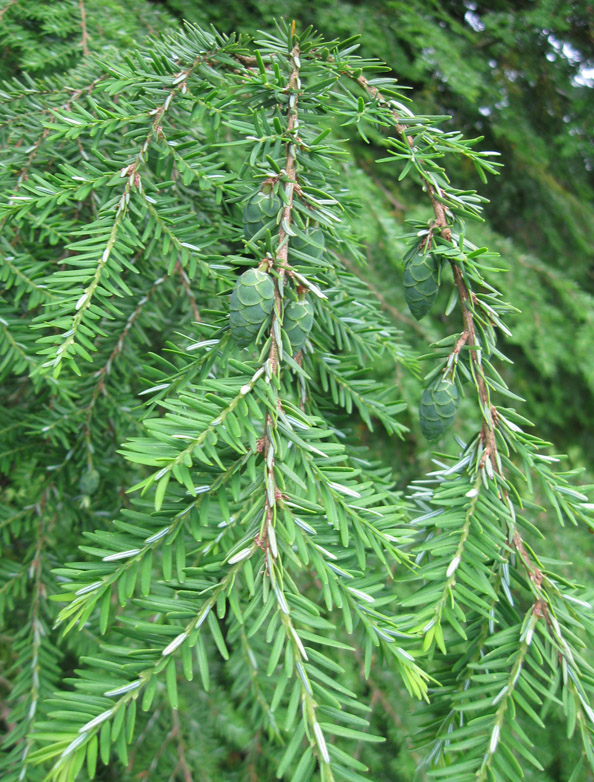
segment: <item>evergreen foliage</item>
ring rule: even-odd
[[[525,313],[538,308],[538,319],[511,317],[515,381],[537,415],[545,435],[573,453],[578,446],[586,456],[593,451],[594,393],[589,348],[592,330],[593,293],[591,237],[594,231],[594,217],[592,79],[594,36],[591,4],[585,0],[554,2],[543,0],[432,3],[425,0],[372,0],[356,3],[345,0],[320,0],[307,6],[297,0],[284,0],[281,13],[344,39],[359,32],[362,54],[384,60],[402,84],[413,87],[417,111],[455,117],[443,126],[473,136],[484,136],[482,148],[500,151],[505,164],[505,176],[482,183],[482,192],[492,200],[484,208],[491,230],[475,229],[482,242],[499,251],[510,272],[505,281],[513,303]],[[364,129],[372,144],[349,144],[366,176],[358,181],[361,199],[386,204],[370,240],[370,214],[357,226],[369,243],[369,256],[383,290],[389,278],[400,277],[405,246],[397,239],[402,232],[399,222],[392,228],[393,214],[408,216],[419,208],[418,192],[404,179],[397,183],[374,166],[381,137],[369,125]],[[166,7],[182,18],[202,24],[213,22],[226,33],[239,29],[251,32],[270,26],[280,11],[277,0],[225,0],[214,8],[191,0],[167,0]],[[463,190],[477,187],[475,168],[469,160],[450,161],[450,173]],[[398,308],[402,297],[399,283],[387,298]],[[539,390],[555,388],[555,400]],[[417,330],[406,335],[414,343]]]
[[[507,263],[482,243],[485,197],[455,180],[475,170],[483,181],[500,167],[482,143],[451,128],[443,112],[422,111],[356,38],[329,40],[312,28],[281,20],[254,36],[229,34],[192,23],[163,33],[174,16],[147,3],[17,3],[4,5],[6,58],[2,114],[0,348],[0,467],[2,478],[0,586],[4,678],[10,686],[1,764],[2,780],[175,778],[320,780],[449,779],[458,781],[585,780],[594,766],[593,669],[588,647],[594,639],[593,588],[555,559],[541,529],[574,541],[574,528],[594,529],[593,486],[581,486],[548,442],[531,432],[506,351],[514,339],[529,356],[533,322],[514,306],[559,297],[582,325],[592,322],[591,296],[560,270],[529,256],[508,275],[524,300],[507,302],[500,273]],[[416,199],[404,234],[392,216],[356,198],[378,187],[357,165],[371,141],[384,181],[402,180],[405,196]],[[409,438],[406,408],[420,406],[420,430],[440,447],[424,478],[414,474],[427,449],[423,444],[410,473],[381,449],[407,453],[397,438]],[[561,778],[541,742],[547,728],[572,739]],[[406,300],[417,319],[414,348],[388,312]],[[376,261],[372,217],[394,242],[382,265]],[[395,4],[409,33],[421,6]],[[54,53],[50,74],[34,79],[46,47]],[[370,269],[366,271],[359,221],[368,222]],[[553,373],[568,358],[561,351],[542,368]],[[580,370],[584,389],[594,382],[586,361]]]

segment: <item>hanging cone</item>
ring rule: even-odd
[[[456,383],[440,378],[424,390],[420,401],[419,412],[421,430],[426,439],[432,442],[437,440],[453,424],[459,405],[459,394]]]
[[[321,259],[325,250],[325,239],[323,231],[319,228],[306,230],[307,238],[298,235],[290,238],[289,251],[289,260],[292,260],[291,255],[294,250],[315,259]]]
[[[274,297],[275,291],[274,284],[270,276],[264,272],[256,269],[249,269],[239,277],[232,291],[230,305],[230,325],[232,337],[240,348],[253,344],[262,325],[271,312],[274,305]]]
[[[275,226],[278,213],[282,206],[282,202],[280,198],[273,193],[265,193],[261,191],[250,198],[246,204],[243,211],[243,222],[244,232],[246,239],[251,239],[263,229],[270,224],[272,230]]]
[[[418,320],[422,319],[430,310],[437,296],[439,289],[439,281],[438,266],[434,257],[431,253],[424,254],[418,253],[407,265],[404,272],[405,299],[412,315]]]
[[[82,494],[87,495],[92,495],[98,488],[100,481],[99,473],[93,469],[89,469],[80,477],[79,487]]]
[[[293,301],[289,303],[285,310],[283,320],[283,328],[289,338],[294,354],[302,349],[312,329],[314,318],[314,314],[313,307],[309,301],[305,300]]]

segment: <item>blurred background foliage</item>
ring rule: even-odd
[[[500,252],[507,279],[497,282],[521,313],[510,319],[512,332],[505,350],[515,361],[505,369],[510,389],[524,397],[539,433],[569,455],[570,466],[586,469],[585,482],[594,481],[594,261],[592,249],[594,230],[594,6],[586,0],[551,0],[474,2],[371,0],[361,2],[277,0],[159,0],[60,0],[50,1],[4,0],[0,7],[0,79],[37,77],[68,73],[90,51],[105,59],[145,36],[187,20],[228,32],[252,32],[270,27],[279,15],[319,29],[327,38],[360,35],[361,54],[386,60],[402,85],[412,87],[418,112],[452,115],[450,127],[472,137],[481,136],[480,147],[499,151],[504,167],[501,175],[482,185],[474,168],[462,161],[449,172],[458,188],[478,189],[489,198],[486,223],[473,226],[472,242]],[[429,221],[432,216],[423,195],[412,184],[393,181],[393,167],[371,166],[383,153],[383,137],[372,131],[367,139],[349,140],[351,163],[344,163],[345,183],[361,204],[356,224],[367,267],[346,258],[353,271],[367,281],[412,348],[421,353],[453,328],[444,326],[446,305],[451,291],[444,285],[432,315],[417,324],[404,303],[402,276],[406,221]],[[230,713],[223,690],[197,697],[192,720],[174,726],[160,711],[150,741],[137,751],[150,755],[177,730],[187,747],[188,757],[208,775],[207,745],[215,758],[221,733],[240,751],[250,731],[249,720]],[[430,466],[430,451],[420,435],[416,411],[422,380],[399,368],[394,378],[410,408],[404,420],[412,432],[403,442],[369,431],[354,417],[352,425],[385,462],[391,462],[400,489]],[[397,681],[373,682],[368,686],[379,726],[390,734],[395,752],[389,767],[372,769],[379,780],[412,780],[418,757],[406,742],[411,716],[402,730]],[[553,520],[542,518],[542,528],[558,558],[570,561],[587,582],[592,579],[592,539],[585,530],[560,530]],[[538,740],[549,760],[544,773],[528,771],[526,779],[541,782],[567,782],[579,750],[560,741],[553,724],[548,741]],[[475,411],[463,408],[455,427],[460,436],[477,423]],[[160,751],[147,766],[160,779]],[[101,779],[121,779],[120,770],[104,769]],[[392,363],[375,369],[386,377],[395,372]],[[230,757],[229,780],[234,779],[235,765]],[[393,703],[385,702],[385,692],[395,693]],[[81,511],[72,507],[73,525]]]

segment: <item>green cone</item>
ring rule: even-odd
[[[300,236],[291,237],[289,245],[289,260],[293,260],[291,256],[293,251],[297,251],[316,259],[321,259],[325,250],[325,239],[323,231],[319,228],[315,228],[306,231],[307,239]]]
[[[289,338],[294,354],[302,349],[313,326],[313,307],[310,302],[306,300],[290,302],[285,310],[283,320],[283,328]]]
[[[240,348],[253,344],[262,325],[271,312],[274,305],[274,283],[268,274],[257,269],[249,269],[240,276],[236,282],[231,295],[230,306],[230,326],[232,337]]]
[[[87,495],[92,495],[97,489],[99,485],[100,479],[99,473],[93,469],[89,469],[80,477],[79,487],[82,494]]]
[[[421,431],[426,439],[432,442],[438,439],[453,424],[459,405],[459,394],[456,383],[440,378],[424,390],[420,402],[419,411]]]
[[[273,193],[265,193],[261,191],[250,198],[246,204],[243,211],[243,223],[245,238],[251,239],[266,226],[270,224],[271,230],[276,224],[276,217],[282,205],[281,199]]]
[[[404,272],[404,278],[405,298],[412,315],[418,320],[422,319],[430,310],[437,296],[439,289],[439,283],[438,266],[434,256],[430,253],[424,254],[418,252],[407,265]]]

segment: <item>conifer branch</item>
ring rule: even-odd
[[[275,519],[275,507],[281,496],[275,477],[275,443],[278,436],[277,427],[278,413],[267,412],[264,439],[262,447],[266,464],[266,493],[264,522],[255,543],[264,549],[267,560],[267,575],[270,579],[276,595],[281,623],[286,633],[286,643],[292,647],[293,676],[300,683],[304,720],[308,727],[310,745],[317,754],[327,782],[333,782],[334,778],[324,733],[316,717],[317,704],[306,670],[307,656],[304,646],[291,619],[287,601],[282,591],[282,572],[274,527]],[[282,208],[275,263],[279,278],[275,281],[275,298],[270,335],[271,344],[268,360],[270,379],[280,372],[280,363],[282,359],[282,346],[279,341],[283,307],[282,286],[288,266],[288,256],[295,188],[297,184],[296,157],[297,147],[295,136],[298,120],[298,103],[300,60],[300,49],[298,41],[293,47],[290,54],[291,71],[286,90],[289,105],[286,133],[291,139],[286,146],[284,173],[286,177],[285,202]],[[276,405],[281,406],[282,402],[279,398]],[[277,566],[279,570],[278,576],[274,574]]]
[[[47,541],[44,526],[44,508],[40,507],[38,511],[39,521],[37,533],[37,542],[33,559],[30,566],[30,573],[33,579],[33,598],[30,615],[31,635],[32,640],[31,649],[31,667],[32,671],[31,684],[29,695],[29,704],[27,733],[31,731],[39,704],[40,694],[39,681],[42,670],[42,662],[40,658],[41,640],[45,632],[40,620],[40,604],[45,588],[41,575],[44,545]],[[27,759],[33,743],[30,734],[26,739],[21,760],[22,768],[20,774],[24,777],[28,763]]]
[[[493,701],[498,703],[493,725],[489,738],[488,748],[484,755],[483,760],[476,774],[476,782],[483,782],[487,779],[502,733],[504,720],[508,709],[513,708],[513,695],[527,657],[532,639],[535,624],[538,618],[535,604],[528,612],[523,627],[527,621],[527,626],[521,637],[519,646],[514,656],[506,684],[502,688]]]
[[[456,361],[463,345],[469,347],[471,375],[477,387],[482,420],[480,439],[482,450],[476,469],[476,484],[467,494],[472,500],[466,511],[466,522],[462,529],[459,544],[447,569],[445,586],[436,607],[443,605],[445,596],[455,587],[464,545],[469,535],[474,503],[478,497],[481,483],[492,484],[499,500],[502,504],[501,517],[507,526],[508,541],[514,548],[526,572],[535,599],[522,625],[523,632],[515,663],[509,671],[509,682],[493,700],[493,704],[500,702],[494,717],[488,748],[476,773],[476,779],[484,782],[495,759],[503,728],[503,721],[509,706],[514,700],[523,705],[520,694],[515,692],[516,682],[522,677],[524,688],[526,675],[522,670],[536,626],[544,617],[548,626],[548,637],[565,669],[573,665],[573,655],[558,622],[552,621],[549,611],[555,587],[535,563],[525,544],[517,524],[514,505],[510,497],[510,486],[504,474],[497,441],[498,410],[491,404],[489,386],[481,360],[481,342],[478,338],[475,320],[477,306],[482,310],[480,322],[503,327],[493,311],[472,292],[457,259],[449,259],[462,311],[464,330],[447,362],[448,369]],[[350,76],[374,98],[388,107],[398,131],[403,137],[410,151],[410,157],[423,181],[432,205],[434,220],[421,246],[428,246],[434,230],[438,230],[447,245],[452,245],[452,235],[445,203],[455,204],[455,196],[448,196],[441,188],[436,177],[427,172],[420,160],[415,158],[415,141],[387,99],[362,76],[354,77],[351,72]],[[445,649],[437,616],[422,629],[436,639],[445,654]],[[586,719],[583,709],[589,709],[583,694],[575,686],[575,709]],[[576,671],[570,678],[576,684],[581,678]],[[465,735],[461,728],[451,736],[452,741],[455,734]],[[594,712],[590,712],[590,719],[594,718]],[[452,616],[453,627],[457,625]]]
[[[292,141],[286,144],[285,163],[286,185],[285,189],[286,199],[282,209],[275,263],[278,275],[275,285],[275,301],[272,314],[270,336],[271,341],[268,362],[269,379],[278,373],[282,352],[282,345],[278,342],[282,320],[283,301],[281,290],[288,265],[288,256],[295,185],[297,181],[296,172],[296,144]],[[274,507],[280,496],[276,484],[274,472],[276,415],[268,412],[266,417],[265,430],[262,448],[266,464],[266,495],[265,516],[258,542],[274,559],[277,555],[274,528]],[[290,54],[291,70],[286,89],[289,101],[286,134],[291,137],[298,121],[298,92],[297,88],[300,67],[299,52],[299,43],[295,43]],[[282,404],[279,399],[276,404]]]
[[[87,85],[72,92],[68,99],[58,106],[57,109],[51,108],[42,113],[50,113],[51,117],[50,124],[44,128],[41,134],[32,146],[27,157],[25,164],[19,172],[15,192],[17,192],[23,182],[27,181],[28,177],[28,173],[43,143],[48,137],[52,130],[51,125],[58,121],[58,117],[55,111],[69,111],[73,103],[77,102],[84,95],[91,95],[96,85],[103,81],[107,77],[103,73]],[[57,92],[63,92],[62,89]]]
[[[125,714],[129,705],[137,700],[139,696],[164,669],[171,680],[175,678],[175,663],[172,656],[181,647],[187,644],[192,648],[197,643],[202,627],[207,619],[212,632],[211,612],[216,605],[220,595],[224,595],[226,591],[244,567],[247,560],[251,558],[257,549],[254,543],[238,561],[229,560],[230,566],[224,576],[210,589],[208,597],[203,602],[197,615],[187,622],[183,631],[162,649],[152,650],[150,664],[140,671],[138,675],[124,685],[102,693],[103,698],[114,699],[111,706],[83,725],[70,739],[59,744],[52,756],[59,755],[50,773],[52,779],[58,779],[60,774],[66,769],[71,772],[76,750],[81,747],[87,747],[109,720],[116,719],[119,714]]]
[[[6,342],[11,346],[14,351],[20,355],[24,362],[32,366],[34,362],[34,358],[26,352],[26,350],[20,342],[14,337],[9,328],[9,324],[4,318],[0,317],[0,327],[5,336]]]
[[[497,415],[496,409],[491,405],[489,392],[483,373],[480,356],[480,344],[477,339],[473,313],[474,307],[473,295],[465,283],[461,269],[455,261],[450,261],[463,315],[465,340],[470,349],[471,362],[476,366],[473,375],[478,388],[481,413],[483,418],[481,437],[485,445],[485,449],[480,466],[494,471],[503,478],[495,431],[496,422],[493,417]],[[446,208],[441,200],[442,194],[435,184],[433,179],[420,165],[418,169],[424,181],[434,214],[433,229],[438,229],[445,241],[450,243],[452,239],[451,230],[448,224]],[[394,118],[396,130],[403,136],[414,155],[414,138],[407,134],[407,127],[401,123],[398,112],[392,108],[391,101],[382,95],[379,89],[369,83],[364,75],[355,76],[347,70],[347,75],[356,80],[358,84],[380,103],[388,107]],[[540,569],[533,564],[526,550],[517,527],[515,527],[511,539],[533,582],[538,590],[543,577]],[[502,489],[504,503],[509,503],[507,490]]]
[[[208,493],[202,490],[193,501],[176,514],[168,525],[158,529],[142,541],[135,541],[136,545],[135,549],[130,549],[125,557],[116,557],[107,553],[102,561],[113,563],[111,572],[104,574],[99,582],[86,584],[76,591],[68,605],[60,612],[56,624],[59,625],[70,619],[66,632],[83,620],[100,600],[105,607],[100,626],[101,631],[105,633],[108,623],[111,588],[123,580],[128,573],[135,571],[147,561],[152,562],[153,553],[159,548],[169,544],[174,541],[187,522],[190,514],[193,510],[199,510],[206,497],[210,494],[214,495],[230,481],[241,469],[251,454],[249,452],[231,464],[229,468],[218,476],[208,488]],[[206,544],[202,551],[207,551],[210,546]],[[97,542],[101,545],[102,541],[100,537]],[[143,587],[142,592],[148,591]]]
[[[112,371],[114,362],[123,351],[126,338],[133,327],[135,322],[139,319],[145,307],[159,287],[168,279],[168,275],[166,274],[154,281],[152,286],[141,298],[133,311],[128,318],[122,331],[105,364],[98,370],[94,373],[95,383],[91,399],[84,412],[85,416],[85,423],[84,427],[86,435],[90,436],[90,426],[94,408],[100,394],[105,393],[105,387],[106,379]]]
[[[19,634],[15,646],[18,655],[24,655],[28,666],[20,672],[20,681],[17,688],[25,699],[24,704],[16,700],[15,709],[22,709],[25,715],[5,738],[4,744],[10,747],[14,761],[12,771],[18,770],[20,780],[25,778],[30,765],[29,757],[34,743],[32,734],[41,704],[42,694],[42,684],[51,672],[48,664],[48,651],[44,651],[44,641],[47,646],[47,629],[42,618],[42,612],[46,611],[47,589],[42,573],[47,555],[48,538],[55,520],[48,519],[47,501],[50,489],[46,489],[33,509],[36,516],[36,542],[32,558],[24,571],[31,585],[31,603],[26,624]],[[11,747],[12,731],[17,734],[17,742]]]
[[[19,278],[33,291],[43,297],[54,301],[57,298],[55,294],[44,285],[40,285],[25,272],[5,254],[2,254],[1,259],[3,264],[10,269],[13,274]]]
[[[159,136],[162,120],[176,96],[185,92],[186,81],[197,67],[216,53],[216,48],[209,52],[198,55],[189,67],[185,69],[175,78],[173,86],[162,104],[150,112],[154,117],[148,133],[133,162],[121,171],[121,176],[127,178],[115,211],[115,217],[110,230],[105,247],[91,279],[76,303],[75,307],[76,313],[73,318],[71,327],[66,333],[66,337],[59,345],[53,358],[41,366],[51,368],[55,378],[59,375],[62,362],[72,350],[85,315],[92,306],[94,296],[115,245],[118,233],[126,216],[132,191],[136,188],[141,194],[143,189],[139,170],[146,157],[149,148],[154,138]]]
[[[296,153],[297,147],[295,141],[287,143],[285,160],[286,188],[286,201],[283,206],[278,237],[278,246],[275,265],[278,269],[278,275],[282,285],[288,265],[289,235],[292,216],[294,193],[297,182],[296,167]],[[299,45],[297,42],[290,53],[292,69],[287,86],[286,91],[289,101],[288,117],[286,131],[289,137],[293,137],[298,121],[298,91],[297,86],[299,78]],[[269,359],[271,363],[271,372],[276,373],[279,356],[279,348],[274,328],[274,319],[279,317],[275,312],[273,316],[273,326],[271,330],[271,346]],[[278,283],[275,287],[275,300],[277,313],[282,311],[282,299]]]

